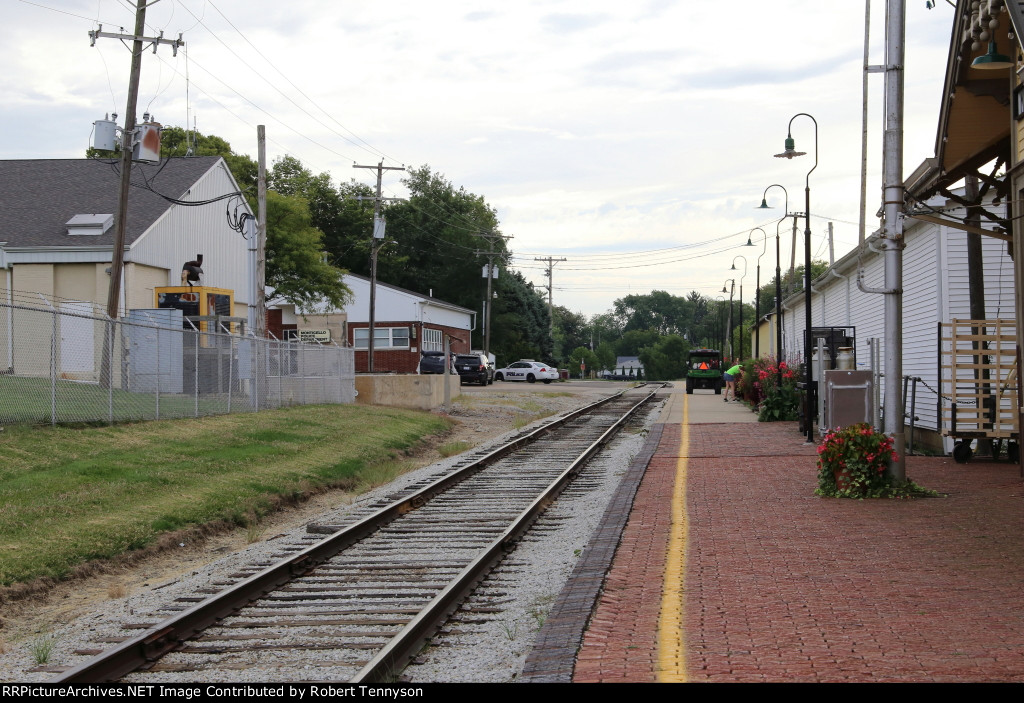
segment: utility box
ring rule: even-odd
[[[183,344],[184,340],[182,311],[174,309],[134,309],[129,311],[128,320],[131,324],[129,335],[130,350],[129,359],[129,380],[131,391],[139,393],[159,393],[179,394],[183,392]]]
[[[824,383],[821,385],[824,403],[822,432],[861,423],[872,424],[873,383],[871,371],[842,370],[824,370]]]
[[[213,324],[215,318],[229,318],[233,316],[233,290],[201,286],[168,286],[154,288],[155,305],[157,308],[181,310],[185,318],[206,318],[194,321],[195,327],[204,332],[234,332],[232,326],[233,320],[223,322],[219,325]],[[189,322],[184,322],[184,329],[193,329]]]

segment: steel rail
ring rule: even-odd
[[[50,681],[56,683],[90,683],[114,681],[133,671],[143,668],[179,647],[183,642],[292,580],[309,573],[319,565],[400,516],[425,505],[429,500],[502,458],[538,440],[553,430],[622,396],[625,391],[621,391],[565,415],[503,445],[447,476],[441,478],[407,496],[388,505],[317,543],[261,571],[218,594],[180,613],[167,618],[148,630],[72,668]]]
[[[421,611],[352,679],[350,683],[382,682],[393,678],[416,654],[429,637],[444,623],[493,567],[513,548],[515,543],[532,525],[537,518],[578,474],[594,455],[615,435],[634,413],[655,396],[656,392],[650,392],[624,414],[574,460],[515,520],[502,535],[497,538]]]

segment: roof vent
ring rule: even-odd
[[[111,228],[114,218],[113,214],[78,214],[71,218],[66,224],[69,235],[101,235]]]

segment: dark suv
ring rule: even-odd
[[[444,374],[444,351],[422,351],[421,355],[419,371],[420,374]]]
[[[487,358],[484,354],[472,353],[470,354],[458,354],[455,359],[455,368],[460,377],[460,383],[475,382],[485,386],[493,383],[494,369],[488,362]]]

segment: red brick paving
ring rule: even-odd
[[[959,466],[949,458],[908,457],[908,474],[922,485],[947,493],[949,497],[906,501],[855,501],[814,497],[815,475],[813,448],[804,444],[792,424],[691,425],[687,489],[689,536],[686,558],[684,634],[690,681],[1024,681],[1024,488],[1017,465],[979,462]],[[637,493],[632,514],[576,663],[575,681],[653,681],[671,494],[679,440],[678,427],[668,427]]]

